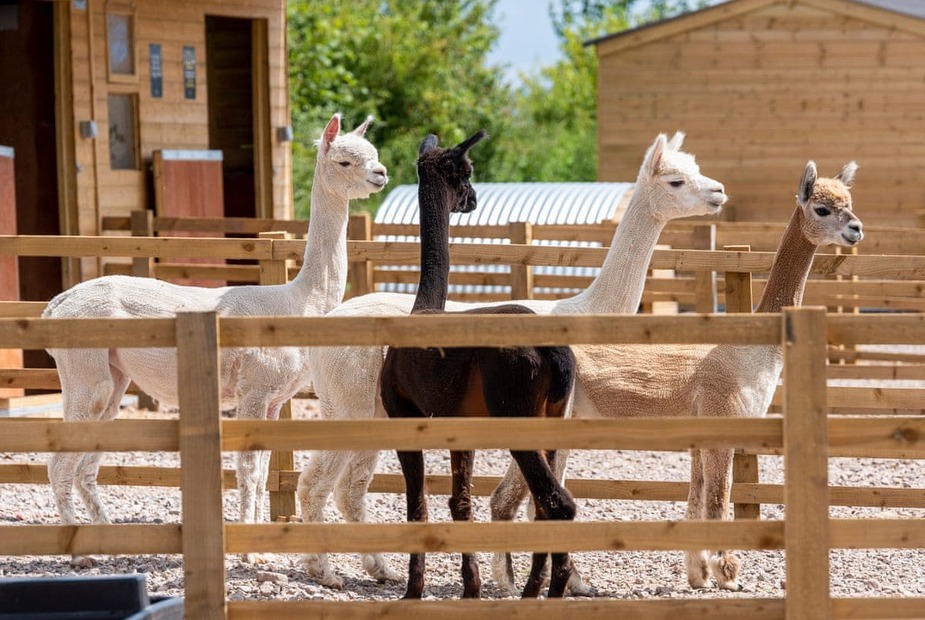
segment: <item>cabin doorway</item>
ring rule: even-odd
[[[10,61],[0,63],[0,145],[12,147],[15,191],[15,233],[25,235],[60,235],[59,190],[56,125],[55,2],[0,1],[0,57]],[[47,301],[62,290],[62,260],[55,257],[19,257],[18,262],[18,299],[25,301]],[[24,359],[25,366],[48,366],[52,363],[44,351],[25,351]]]
[[[58,195],[55,91],[54,2],[30,2],[21,0],[13,3],[0,3],[0,58],[18,59],[14,62],[0,62],[0,143],[14,149],[16,233],[26,235],[60,235]],[[46,301],[62,290],[62,271],[60,258],[20,257],[19,261],[20,299],[26,301]]]
[[[266,174],[269,169],[269,130],[266,20],[206,16],[206,68],[208,88],[209,148],[222,151],[223,157],[224,217],[272,217],[272,202],[267,193],[271,180]]]

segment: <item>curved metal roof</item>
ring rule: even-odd
[[[582,183],[473,183],[478,196],[478,209],[468,214],[455,214],[450,217],[452,225],[480,225],[527,221],[534,224],[598,223],[607,220],[615,219],[617,207],[625,195],[632,190],[634,183],[602,182]],[[417,185],[401,185],[390,191],[376,213],[375,223],[418,224]]]
[[[524,220],[534,224],[594,224],[610,220],[618,220],[622,214],[618,209],[624,207],[634,187],[633,183],[605,182],[583,183],[473,183],[478,196],[478,208],[469,214],[451,214],[451,224],[456,226],[505,224]],[[417,185],[401,185],[391,191],[377,211],[374,222],[393,224],[418,224],[419,220]],[[600,269],[592,267],[535,266],[534,273],[540,274],[596,276]],[[510,286],[450,285],[449,294],[495,293],[510,294]],[[511,273],[509,265],[453,265],[451,272]],[[379,283],[376,290],[414,293],[416,285],[405,284]],[[509,243],[509,239],[496,239],[451,237],[451,243]],[[534,240],[535,244],[554,245],[601,246],[595,242],[565,242]],[[382,236],[381,240],[408,241],[418,242],[417,236]],[[578,290],[570,289],[538,290],[536,291],[568,295],[577,294]],[[411,270],[417,267],[377,265],[381,269]]]

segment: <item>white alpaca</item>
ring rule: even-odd
[[[660,134],[646,153],[630,203],[619,226],[599,275],[587,290],[571,298],[560,300],[520,300],[516,302],[540,314],[563,313],[634,313],[641,300],[647,269],[660,233],[669,220],[681,217],[717,213],[726,200],[722,184],[701,174],[692,155],[679,151],[684,135],[679,132],[670,141]],[[386,347],[313,348],[308,355],[315,390],[319,397],[322,415],[327,418],[366,419],[385,415],[377,401],[377,385]],[[306,522],[321,522],[327,497],[334,491],[336,504],[346,519],[356,522],[366,521],[365,495],[376,464],[378,452],[319,451],[314,453],[300,476],[298,488],[302,519]],[[331,316],[382,315],[405,315],[411,311],[414,295],[391,293],[374,293],[349,300],[331,312]],[[325,555],[306,555],[303,563],[310,576],[328,587],[343,587],[342,579],[333,572]],[[363,556],[364,568],[379,581],[399,578],[379,553]],[[447,302],[446,310],[452,312],[491,304],[470,304]],[[578,577],[569,585],[573,591],[582,588]]]
[[[290,316],[313,316],[325,314],[342,301],[347,278],[346,234],[349,200],[366,198],[387,184],[387,169],[378,161],[377,149],[364,138],[371,117],[351,132],[340,136],[341,120],[337,113],[327,125],[318,144],[318,154],[311,199],[312,208],[303,265],[296,278],[287,284],[271,286],[232,286],[217,288],[183,286],[148,278],[109,275],[81,283],[52,298],[42,316],[50,318],[104,318],[171,317],[182,311],[215,311],[221,316],[283,315]],[[118,414],[119,404],[131,380],[161,403],[178,404],[176,349],[164,349],[48,349],[57,364],[62,390],[65,421],[111,420]],[[221,389],[223,405],[237,404],[237,416],[246,419],[277,419],[281,405],[310,382],[305,349],[289,347],[221,349]],[[76,524],[73,487],[77,487],[94,523],[110,522],[98,495],[97,479],[101,453],[56,453],[50,458],[49,477],[62,522]],[[269,451],[240,452],[237,467],[242,522],[253,522],[263,517]],[[89,558],[73,558],[76,565],[93,564]]]
[[[578,417],[661,417],[668,416],[763,417],[770,405],[782,368],[780,346],[692,345],[685,346],[585,345],[572,347],[578,360],[578,379],[573,416]],[[815,164],[809,161],[801,178],[795,211],[782,238],[757,312],[779,312],[784,306],[799,306],[817,246],[831,244],[853,246],[863,238],[861,221],[852,213],[850,188],[857,166],[851,161],[835,179],[817,178]],[[687,515],[688,519],[728,519],[733,450],[693,450]],[[739,560],[729,551],[717,550],[711,556],[708,551],[685,552],[689,584],[696,589],[710,586],[710,572],[719,588],[739,591]],[[492,518],[511,520],[528,491],[517,468],[511,466],[492,498]],[[504,580],[510,584],[510,567],[496,558],[496,576],[507,573]],[[563,468],[567,455],[561,451],[556,465]]]

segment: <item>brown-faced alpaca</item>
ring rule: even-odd
[[[579,373],[573,414],[577,417],[663,417],[667,416],[762,417],[767,412],[782,369],[780,346],[693,345],[689,346],[593,345],[574,347]],[[784,306],[800,306],[805,284],[817,246],[831,244],[853,246],[863,238],[861,221],[853,214],[849,189],[858,166],[849,162],[835,179],[818,178],[815,164],[808,161],[800,183],[795,210],[780,243],[757,312],[779,312]],[[687,519],[728,519],[732,450],[693,450]],[[717,587],[739,591],[739,560],[726,550],[714,550],[711,556],[707,550],[686,553],[688,581],[695,588],[709,587],[711,570]],[[492,514],[495,519],[512,519],[527,490],[515,468],[510,468],[492,498]],[[568,455],[560,451],[558,466],[563,467]]]
[[[477,348],[473,347],[412,349],[391,347],[388,351],[380,374],[380,396],[388,417],[399,418],[508,416],[515,417],[563,416],[574,384],[574,356],[568,347]],[[452,149],[438,148],[436,136],[428,136],[421,144],[418,161],[421,244],[421,276],[412,314],[443,312],[447,297],[449,270],[449,213],[474,211],[477,199],[469,181],[472,169],[465,153],[485,136],[481,131]],[[511,451],[535,499],[538,518],[570,520],[574,518],[576,505],[568,493],[557,481],[552,469],[553,453],[546,455],[541,451]],[[424,489],[424,465],[422,452],[397,452],[406,484],[407,521],[427,521],[427,510]],[[452,451],[452,492],[449,504],[453,520],[471,520],[471,481],[474,455],[473,451]],[[548,596],[562,597],[571,570],[568,553],[552,554],[552,574]],[[481,584],[476,555],[462,554],[463,598],[479,598]],[[425,554],[411,554],[405,598],[418,599],[422,596]],[[530,577],[522,596],[536,598],[543,583],[542,571],[547,554],[535,553]],[[527,308],[513,304],[469,311],[482,314],[533,313]]]

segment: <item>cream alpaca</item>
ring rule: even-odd
[[[351,132],[340,136],[340,114],[331,119],[320,138],[312,194],[312,208],[303,266],[293,282],[275,286],[235,286],[216,288],[182,286],[147,278],[108,276],[83,282],[52,298],[42,316],[50,318],[103,318],[170,317],[181,311],[214,311],[223,316],[283,315],[310,316],[326,314],[342,300],[347,277],[346,234],[349,200],[365,198],[382,189],[388,180],[385,167],[379,162],[376,149],[363,137],[372,117]],[[49,353],[55,358],[62,387],[65,420],[110,420],[116,416],[126,388],[131,380],[162,403],[177,404],[177,362],[175,349],[49,349]],[[237,404],[237,416],[252,419],[277,419],[281,405],[310,381],[305,348],[271,348],[221,349],[221,391],[226,405]],[[97,475],[102,453],[61,453],[51,456],[48,474],[63,523],[76,524],[73,490],[75,483],[94,523],[109,523],[97,490]],[[242,523],[262,519],[269,452],[240,452],[237,468]],[[75,563],[88,564],[90,558],[74,558]]]
[[[572,347],[578,360],[579,379],[574,412],[575,417],[651,417],[674,416],[759,417],[766,415],[782,369],[781,351],[779,346],[690,345],[686,346],[597,345]],[[857,167],[854,162],[847,164],[836,179],[817,178],[815,163],[808,162],[800,182],[796,208],[782,238],[757,312],[778,312],[785,306],[799,306],[815,251],[820,244],[855,245],[863,238],[861,221],[853,214],[849,189]],[[686,519],[728,519],[732,450],[696,450],[692,452],[690,489]],[[738,591],[739,560],[728,551],[718,550],[711,555],[706,551],[685,553],[689,584],[697,589],[710,586],[710,571],[718,587]],[[510,468],[492,498],[492,518],[512,519],[527,491],[516,468]],[[557,461],[563,467],[567,454]]]
[[[726,199],[722,184],[701,174],[692,155],[679,151],[684,137],[679,131],[670,141],[660,134],[645,155],[630,203],[618,228],[600,273],[590,287],[575,297],[558,301],[540,300],[521,300],[516,302],[540,314],[593,312],[600,313],[634,313],[640,302],[650,259],[661,231],[669,220],[689,216],[717,213]],[[377,383],[385,352],[385,347],[365,348],[314,348],[309,353],[314,388],[319,396],[322,415],[327,418],[365,419],[385,415],[377,401]],[[321,522],[326,501],[332,490],[338,507],[347,520],[358,522],[366,521],[365,494],[376,464],[378,452],[319,451],[314,453],[300,476],[298,490],[303,522]],[[391,293],[374,293],[346,301],[332,312],[332,316],[379,315],[404,315],[411,311],[414,295]],[[328,587],[343,587],[343,581],[331,568],[326,555],[307,555],[303,563],[310,576]],[[379,581],[401,579],[378,553],[363,557],[364,568]],[[481,305],[447,302],[446,311],[461,311]],[[573,591],[582,589],[579,577],[569,585]]]

